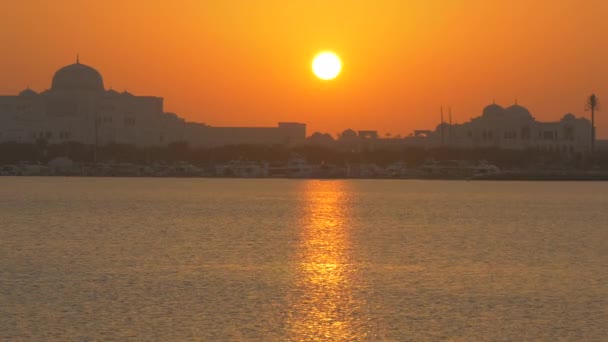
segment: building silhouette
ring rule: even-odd
[[[34,143],[42,140],[52,144],[71,142],[95,145],[120,144],[129,144],[139,146],[161,146],[177,142],[186,142],[195,147],[241,144],[289,144],[304,141],[306,137],[306,125],[299,123],[279,123],[277,127],[215,127],[199,123],[189,122],[175,114],[164,112],[163,97],[147,96],[136,96],[126,91],[120,92],[110,89],[106,90],[101,74],[93,68],[83,64],[77,59],[76,63],[61,68],[54,74],[50,90],[38,93],[28,88],[16,96],[0,96],[0,142],[12,141],[26,143]]]
[[[587,118],[578,118],[569,113],[563,116],[561,120],[553,122],[538,122],[525,107],[516,104],[506,108],[496,104],[492,104],[484,108],[482,115],[462,124],[452,124],[443,122],[433,130],[418,130],[408,139],[412,143],[429,147],[484,148],[521,149],[534,149],[568,154],[581,153],[586,153],[590,151],[591,124]]]

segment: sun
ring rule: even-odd
[[[340,73],[342,69],[342,63],[339,57],[335,53],[331,52],[321,52],[313,58],[312,67],[313,73],[319,78],[323,80],[331,80],[337,77]]]

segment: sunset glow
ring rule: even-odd
[[[45,0],[0,0],[0,251],[1,341],[139,340],[152,341],[607,341],[608,331],[608,55],[608,0]]]
[[[335,53],[329,52],[322,52],[315,57],[312,64],[312,69],[315,75],[319,78],[323,80],[330,80],[336,78],[340,73],[342,69],[342,63],[339,57]]]
[[[126,2],[117,0],[93,1],[56,0],[51,2],[29,1],[5,1],[0,4],[1,21],[6,29],[0,30],[3,52],[0,58],[0,94],[16,94],[29,86],[35,91],[49,89],[49,77],[59,68],[73,62],[78,52],[83,63],[94,67],[102,73],[107,86],[119,91],[128,90],[139,95],[164,96],[166,109],[190,120],[220,126],[272,126],[281,121],[307,122],[310,132],[319,131],[334,134],[346,128],[369,129],[405,135],[416,129],[433,129],[439,124],[439,106],[452,106],[454,122],[463,122],[481,114],[482,109],[494,100],[507,106],[516,100],[527,107],[539,121],[558,120],[566,113],[589,117],[584,108],[585,97],[594,92],[601,98],[607,98],[608,50],[601,42],[608,41],[608,22],[603,16],[608,10],[608,2],[599,0],[481,1],[426,0],[344,1],[322,1],[312,0],[239,2],[186,0],[177,2],[135,0]],[[310,70],[312,55],[321,48],[333,49],[348,63],[348,72],[339,76],[340,82],[320,82]],[[608,116],[600,112],[596,122],[599,138],[608,136]],[[327,89],[319,91],[319,82]]]

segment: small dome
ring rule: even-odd
[[[125,90],[126,91],[124,91],[120,94],[124,96],[128,96],[130,97],[134,95],[129,92]]]
[[[484,108],[482,116],[485,118],[492,118],[497,117],[503,115],[504,111],[504,108],[499,105],[495,104],[492,104]]]
[[[28,87],[28,88],[19,93],[19,96],[25,97],[29,97],[38,95],[38,93],[32,90]]]
[[[51,89],[54,90],[70,90],[68,91],[76,90],[97,91],[104,92],[104,86],[102,77],[98,71],[86,65],[78,63],[67,66],[57,71],[53,77]]]
[[[109,96],[118,96],[119,94],[119,93],[112,89],[110,89],[106,91],[106,95]]]
[[[571,113],[567,113],[567,115],[566,113],[562,119],[562,121],[569,121],[574,120],[576,119],[574,115]]]
[[[357,133],[353,130],[352,129],[348,129],[344,131],[343,131],[341,135],[341,138],[355,138],[357,137]]]
[[[515,117],[520,119],[533,120],[533,118],[529,111],[524,107],[516,104],[514,105],[509,107],[505,109],[505,113],[510,116]]]

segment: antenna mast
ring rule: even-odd
[[[450,145],[452,142],[452,116],[451,105],[449,108],[449,137]]]
[[[443,112],[443,108],[442,106],[440,110],[441,118],[441,144],[443,147],[444,143],[444,119]]]

